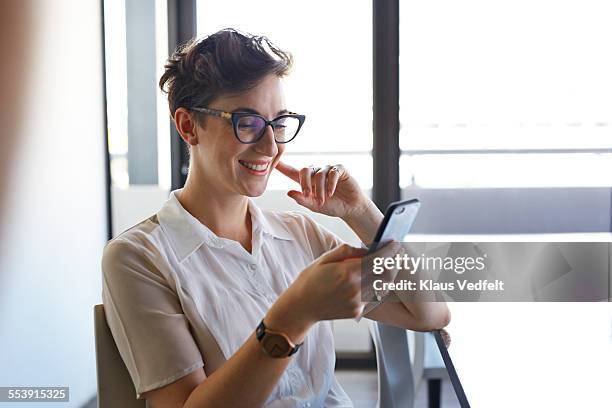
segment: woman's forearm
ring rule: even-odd
[[[257,407],[263,405],[278,382],[292,357],[282,358],[273,358],[266,355],[253,333],[238,351],[210,376],[195,388],[184,405],[185,408],[220,407]],[[295,315],[291,295],[280,297],[270,310],[264,319],[266,326],[271,330],[281,331],[288,335],[295,344],[302,342],[312,323]]]
[[[384,303],[373,310],[365,317],[405,328],[422,331],[427,331],[444,327],[450,322],[450,312],[445,302],[435,302],[406,298],[400,294],[400,301]],[[367,198],[367,204],[362,205],[361,210],[343,219],[365,244],[371,244],[384,217],[382,213],[371,200]]]
[[[348,226],[352,229],[362,242],[367,245],[372,243],[378,228],[383,219],[383,214],[369,198],[366,198],[366,201],[363,206],[359,210],[343,219]]]
[[[283,359],[273,359],[265,355],[262,351],[261,346],[253,334],[251,335],[239,350],[221,367],[194,389],[185,403],[184,408],[222,407],[226,406],[237,407],[257,407],[263,405],[284,371],[291,357]]]

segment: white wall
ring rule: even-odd
[[[13,183],[7,198],[7,212],[0,230],[2,240],[0,244],[0,386],[70,386],[70,403],[50,405],[79,407],[96,392],[95,361],[93,331],[93,305],[101,302],[100,256],[106,239],[103,98],[100,1],[38,0],[33,2],[35,11],[32,70],[26,102],[26,122],[16,158]]]
[[[111,191],[112,207],[112,222],[113,238],[121,234],[121,233],[154,214],[158,212],[168,198],[169,191],[156,185],[131,185],[127,188],[121,188],[113,186]]]

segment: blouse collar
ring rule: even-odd
[[[219,237],[184,208],[178,200],[177,195],[183,189],[178,189],[171,192],[169,198],[164,204],[158,213],[158,219],[161,227],[170,239],[170,243],[176,255],[181,262],[193,253],[203,244],[216,248],[223,248],[223,238]],[[282,220],[271,212],[263,211],[256,206],[253,200],[248,198],[248,209],[251,215],[253,236],[259,231],[274,238],[284,240],[290,240],[294,239]]]

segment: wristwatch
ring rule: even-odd
[[[296,353],[302,345],[304,343],[301,343],[294,345],[287,335],[281,332],[273,331],[266,328],[263,319],[256,329],[256,338],[261,344],[264,352],[267,355],[274,358],[283,358],[288,357]]]

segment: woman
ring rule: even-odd
[[[371,241],[383,215],[360,190],[356,181],[341,165],[296,170],[280,161],[287,142],[294,139],[304,122],[304,117],[287,111],[281,82],[291,66],[291,57],[264,38],[245,35],[229,28],[182,47],[170,57],[159,85],[168,92],[169,105],[178,132],[190,148],[190,168],[185,187],[174,192],[158,213],[121,234],[106,246],[103,259],[104,284],[103,299],[109,325],[136,387],[137,398],[146,398],[153,407],[236,407],[353,406],[334,376],[335,355],[330,319],[359,318],[363,307],[360,301],[360,264],[366,250],[345,245],[333,234],[302,213],[262,211],[248,198],[264,193],[270,173],[276,169],[302,187],[287,194],[304,207],[323,214],[342,218],[365,244]],[[387,302],[372,310],[367,317],[414,330],[430,330],[445,326],[450,318],[445,303],[407,303]]]

